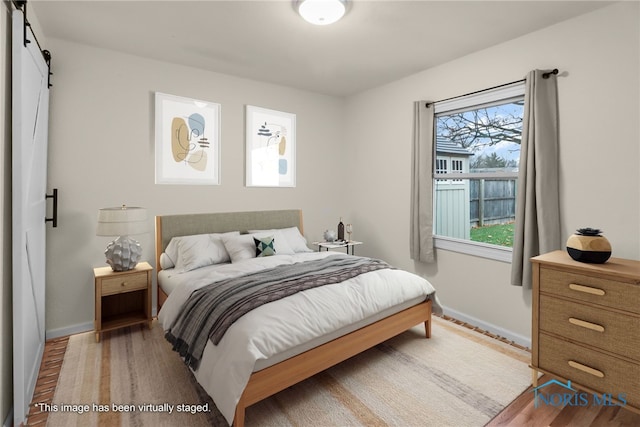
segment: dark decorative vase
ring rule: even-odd
[[[587,263],[605,263],[610,257],[612,252],[610,242],[601,234],[601,230],[590,228],[582,228],[577,230],[575,234],[569,237],[566,244],[567,251],[574,260]]]
[[[337,237],[339,241],[343,241],[344,239],[344,231],[345,231],[343,222],[341,217],[337,229]]]

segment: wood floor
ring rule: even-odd
[[[28,416],[26,421],[25,426],[45,426],[48,413],[40,410],[39,404],[51,404],[52,402],[66,349],[69,337],[60,338],[49,340],[45,344],[45,348],[35,389]]]
[[[508,426],[526,427],[568,426],[575,427],[640,427],[640,415],[620,407],[601,407],[597,406],[577,407],[568,406],[564,407],[556,407],[549,405],[541,405],[537,408],[534,407],[534,395],[531,386],[485,426],[488,427]],[[28,417],[24,426],[46,426],[47,413],[40,411],[38,403],[51,403],[52,401],[69,337],[65,337],[47,341],[41,367]],[[502,341],[509,342],[505,339],[451,318],[445,317],[446,319]],[[544,390],[549,393],[564,393],[566,390],[557,385],[552,385]],[[549,378],[544,376],[539,379],[539,384],[544,384]],[[522,347],[510,342],[520,348]]]
[[[582,407],[574,406],[556,407],[544,404],[534,407],[534,395],[532,386],[502,411],[502,412],[486,425],[486,427],[509,426],[522,426],[541,427],[552,426],[591,427],[600,426],[604,427],[623,426],[636,427],[640,426],[640,415],[618,406],[602,407],[593,405]],[[545,392],[550,394],[557,393],[564,394],[567,390],[556,384],[545,387]],[[540,378],[538,384],[543,384],[552,378],[545,375]]]

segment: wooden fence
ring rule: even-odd
[[[472,227],[503,223],[510,222],[515,220],[516,189],[516,180],[486,180],[482,179],[478,180],[470,180],[470,222]]]

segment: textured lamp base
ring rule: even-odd
[[[105,251],[106,262],[112,267],[113,271],[126,271],[134,269],[141,257],[142,250],[139,242],[127,236],[121,236],[109,243]]]

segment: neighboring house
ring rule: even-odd
[[[434,231],[437,235],[468,240],[470,236],[470,195],[469,180],[462,180],[448,179],[436,181],[435,194],[436,223],[434,225]],[[436,152],[435,171],[436,175],[444,173],[469,173],[469,158],[474,154],[462,146],[439,138],[436,142]]]

